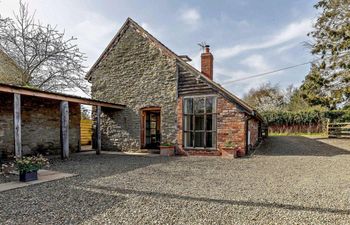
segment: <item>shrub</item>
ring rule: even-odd
[[[41,155],[37,155],[39,156],[34,156],[18,158],[15,161],[15,165],[20,173],[24,173],[36,171],[47,165],[48,165],[48,160]]]

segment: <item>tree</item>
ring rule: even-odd
[[[303,83],[300,87],[299,92],[300,96],[311,106],[320,106],[325,107],[329,109],[336,109],[337,104],[342,101],[341,95],[337,94],[337,91],[330,88],[331,82],[323,76],[321,71],[318,65],[313,64],[309,73],[306,77]]]
[[[319,66],[319,80],[325,80],[328,82],[324,82],[325,86],[321,87],[321,91],[329,92],[323,94],[334,98],[333,100],[338,99],[338,102],[332,102],[332,104],[349,102],[350,88],[349,90],[350,80],[350,4],[350,0],[320,0],[314,7],[322,12],[321,13],[314,26],[314,31],[308,34],[313,37],[315,43],[311,43],[312,50],[312,54],[320,56],[321,60]],[[316,72],[314,67],[314,71],[309,72],[312,73]],[[307,82],[311,83],[311,79]]]
[[[75,42],[77,38],[71,37],[66,40],[64,32],[60,32],[50,25],[43,25],[38,21],[35,20],[35,14],[29,14],[28,5],[20,2],[19,13],[12,19],[8,18],[0,20],[0,49],[7,53],[10,57],[16,61],[19,66],[23,68],[23,73],[21,78],[21,85],[28,86],[50,91],[57,91],[61,92],[68,89],[74,89],[78,88],[87,93],[87,83],[84,79],[84,68],[82,64],[85,60],[85,56],[80,51]]]
[[[283,92],[282,91],[278,85],[273,85],[270,83],[266,83],[261,85],[257,88],[252,88],[248,93],[244,95],[243,99],[250,105],[256,109],[260,112],[276,110],[282,109],[285,104]]]
[[[290,86],[286,88],[284,96],[285,105],[284,110],[291,111],[301,111],[310,108],[310,106],[309,104],[302,95],[302,93],[299,88],[296,88],[292,86],[294,85],[290,85]]]

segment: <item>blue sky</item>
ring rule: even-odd
[[[187,54],[193,59],[192,65],[199,69],[200,63],[200,47],[196,44],[203,41],[209,44],[214,55],[214,80],[222,84],[230,80],[238,79],[243,77],[309,61],[315,58],[313,57],[303,43],[310,40],[307,36],[317,16],[317,12],[312,6],[317,2],[313,0],[263,0],[179,1],[151,0],[145,1],[120,0],[116,1],[108,0],[29,0],[30,11],[36,10],[36,16],[41,22],[56,25],[61,30],[65,29],[67,35],[72,35],[78,38],[78,44],[81,50],[86,53],[88,58],[86,65],[88,69],[96,60],[111,39],[128,17],[132,18],[177,54]],[[291,84],[299,86],[311,66],[306,65],[267,76],[230,84],[224,87],[241,97],[251,88],[259,86],[263,82],[279,83],[281,87],[286,87]],[[13,0],[0,0],[0,15],[5,16],[12,16],[12,12],[18,8],[18,2]]]

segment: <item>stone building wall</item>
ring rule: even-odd
[[[101,61],[96,69],[91,73],[92,95],[94,99],[102,100],[114,103],[125,104],[127,108],[121,111],[104,110],[101,119],[102,141],[102,149],[118,151],[135,150],[140,148],[140,109],[147,107],[161,107],[161,126],[162,142],[176,142],[176,85],[176,66],[174,58],[165,54],[160,47],[151,42],[148,38],[139,33],[134,27],[128,27],[121,37],[119,41]]]
[[[60,102],[58,101],[44,99],[26,96],[21,96],[22,136],[22,144],[23,154],[39,153],[60,154]],[[0,98],[0,151],[5,156],[10,157],[14,155],[13,122],[13,95],[1,93]],[[70,103],[69,106],[70,128],[69,132],[70,142],[70,151],[73,152],[78,151],[79,147],[80,133],[80,104]]]
[[[22,73],[22,69],[10,58],[5,53],[0,50],[0,83],[10,84],[19,85],[21,82]]]

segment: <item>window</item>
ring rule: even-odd
[[[216,97],[212,96],[206,96],[202,97],[193,97],[185,98],[183,107],[184,117],[184,144],[185,148],[206,148],[211,149],[216,148]]]

